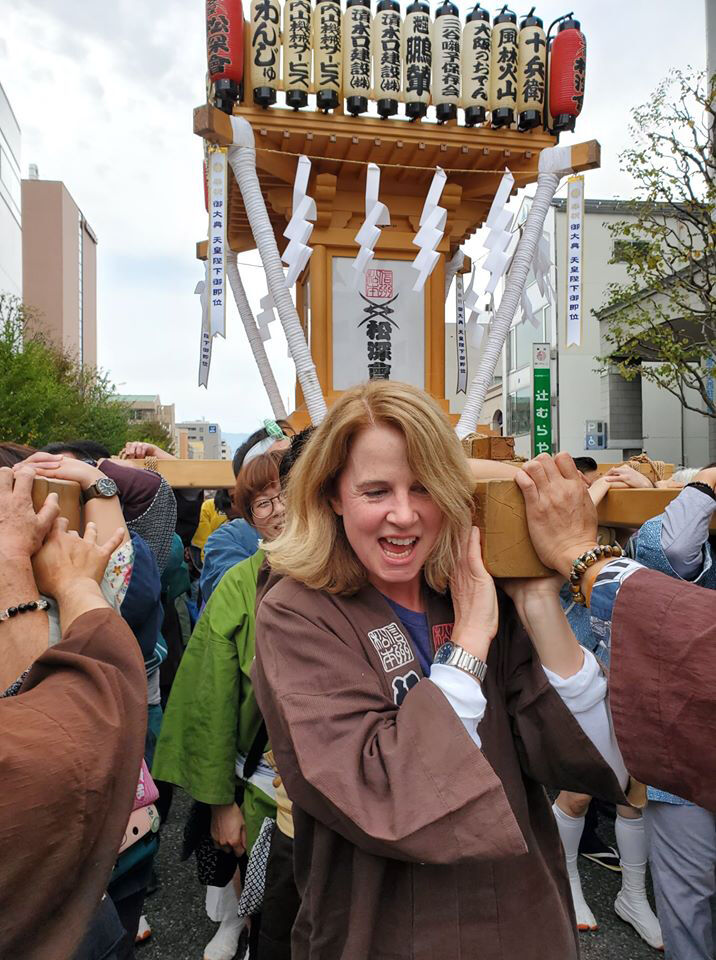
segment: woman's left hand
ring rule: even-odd
[[[102,471],[83,461],[70,457],[42,452],[38,452],[13,467],[15,473],[24,466],[30,465],[35,469],[37,476],[68,481],[73,481],[79,483],[82,489],[86,490],[97,480],[105,476]]]
[[[521,607],[527,600],[545,599],[552,600],[558,596],[565,582],[564,578],[560,573],[549,577],[521,578],[511,578],[498,581],[499,585],[512,600],[516,607]]]

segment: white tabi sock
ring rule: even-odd
[[[663,948],[663,939],[659,922],[648,901],[646,893],[647,842],[643,818],[629,819],[617,814],[615,825],[615,832],[622,870],[622,886],[615,902],[615,911],[624,920],[632,925],[637,932],[648,944],[657,949]]]
[[[579,844],[585,823],[585,816],[574,818],[562,811],[555,802],[552,808],[564,850],[567,870],[576,917],[577,926],[579,930],[597,930],[596,920],[585,899],[583,893],[577,865]]]

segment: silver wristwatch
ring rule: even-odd
[[[487,666],[485,662],[471,654],[461,646],[446,641],[439,649],[434,658],[434,663],[453,666],[469,674],[481,683],[486,676]]]

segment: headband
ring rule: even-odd
[[[257,457],[265,453],[278,441],[288,439],[283,432],[280,426],[273,420],[264,420],[264,428],[268,434],[266,438],[258,442],[248,451],[243,460],[242,467]]]

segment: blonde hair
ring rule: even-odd
[[[287,520],[283,532],[266,548],[273,571],[296,579],[311,588],[337,594],[353,594],[367,582],[367,574],[347,540],[341,518],[335,514],[330,501],[335,494],[337,480],[347,461],[351,444],[359,432],[372,426],[385,425],[398,429],[405,439],[408,463],[418,482],[424,486],[443,514],[443,526],[424,567],[425,578],[432,589],[443,592],[460,557],[461,538],[472,521],[474,482],[459,440],[447,419],[434,400],[422,391],[410,385],[391,381],[372,381],[343,393],[311,437],[289,476],[286,503]]]

